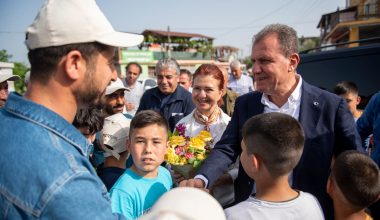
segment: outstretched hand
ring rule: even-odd
[[[186,180],[182,180],[184,181],[180,182],[179,187],[191,187],[198,188],[205,191],[209,193],[209,190],[205,188],[205,184],[203,180],[199,179],[190,179]]]

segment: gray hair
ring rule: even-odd
[[[235,60],[230,63],[230,68],[236,67],[240,68],[241,64],[238,60]]]
[[[282,24],[272,24],[265,27],[258,33],[253,37],[253,45],[257,42],[258,42],[267,36],[271,34],[276,34],[281,47],[282,53],[287,58],[290,54],[294,53],[298,53],[298,42],[297,33],[292,27]]]
[[[162,69],[173,69],[175,70],[177,75],[181,74],[180,73],[180,69],[179,65],[175,59],[169,58],[166,58],[159,60],[156,65],[155,70],[156,75],[161,72]]]

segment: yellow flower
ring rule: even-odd
[[[195,137],[190,138],[189,148],[190,147],[197,149],[203,150],[206,144],[205,143],[202,139],[197,136]]]
[[[169,148],[167,154],[166,153],[165,158],[170,164],[174,164],[178,162],[179,160],[179,156],[175,154],[175,151],[171,148]]]
[[[185,157],[181,157],[180,162],[179,160],[179,165],[184,165],[188,163],[187,159]]]
[[[210,132],[203,130],[198,134],[198,137],[202,139],[203,141],[208,142],[206,141],[210,141],[212,140],[212,136]]]
[[[174,135],[169,138],[169,148],[167,153],[165,156],[165,160],[170,164],[181,166],[191,163],[194,167],[199,166],[201,161],[205,160],[207,156],[205,147],[212,139],[211,133],[207,131],[201,131],[198,135],[189,139],[179,135]],[[187,158],[185,156],[190,154],[192,154],[196,157]]]
[[[169,139],[169,143],[171,147],[180,146],[181,146],[185,145],[186,141],[184,137],[180,136],[171,136]]]
[[[197,154],[196,157],[197,160],[202,161],[205,159],[205,155],[203,154]]]

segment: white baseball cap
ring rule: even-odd
[[[129,89],[125,87],[123,83],[120,78],[117,78],[116,81],[111,81],[111,82],[106,88],[105,95],[109,95],[115,92],[120,89],[129,91]]]
[[[29,50],[53,46],[57,46],[78,43],[98,42],[107,45],[117,47],[129,47],[138,45],[144,40],[142,35],[119,32],[115,31],[105,16],[101,11],[94,0],[47,0],[40,10],[33,23],[27,28],[25,45],[26,44]]]
[[[175,220],[202,220],[206,219],[219,220],[226,220],[226,218],[223,209],[219,203],[209,194],[199,189],[190,187],[177,187],[162,195],[152,208],[147,214],[142,216],[139,220],[164,220],[168,219]]]
[[[106,157],[113,156],[118,159],[121,158],[119,154],[127,150],[126,145],[126,140],[128,139],[129,135],[130,124],[131,120],[127,118],[121,113],[117,113],[106,118],[105,119],[103,128],[101,132],[102,141],[105,146],[103,147],[105,152],[104,155]]]
[[[7,73],[3,73],[0,69],[0,83],[6,81],[16,81],[20,79],[20,77],[19,76]]]

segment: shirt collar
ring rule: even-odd
[[[288,103],[289,106],[296,104],[300,102],[301,97],[302,79],[301,75],[297,74],[296,75],[297,79],[298,77],[298,82],[296,87],[289,97],[288,98],[287,103],[284,104],[284,106]],[[261,102],[262,104],[271,108],[274,106],[277,106],[272,102],[271,102],[267,94],[264,93],[261,99]]]

